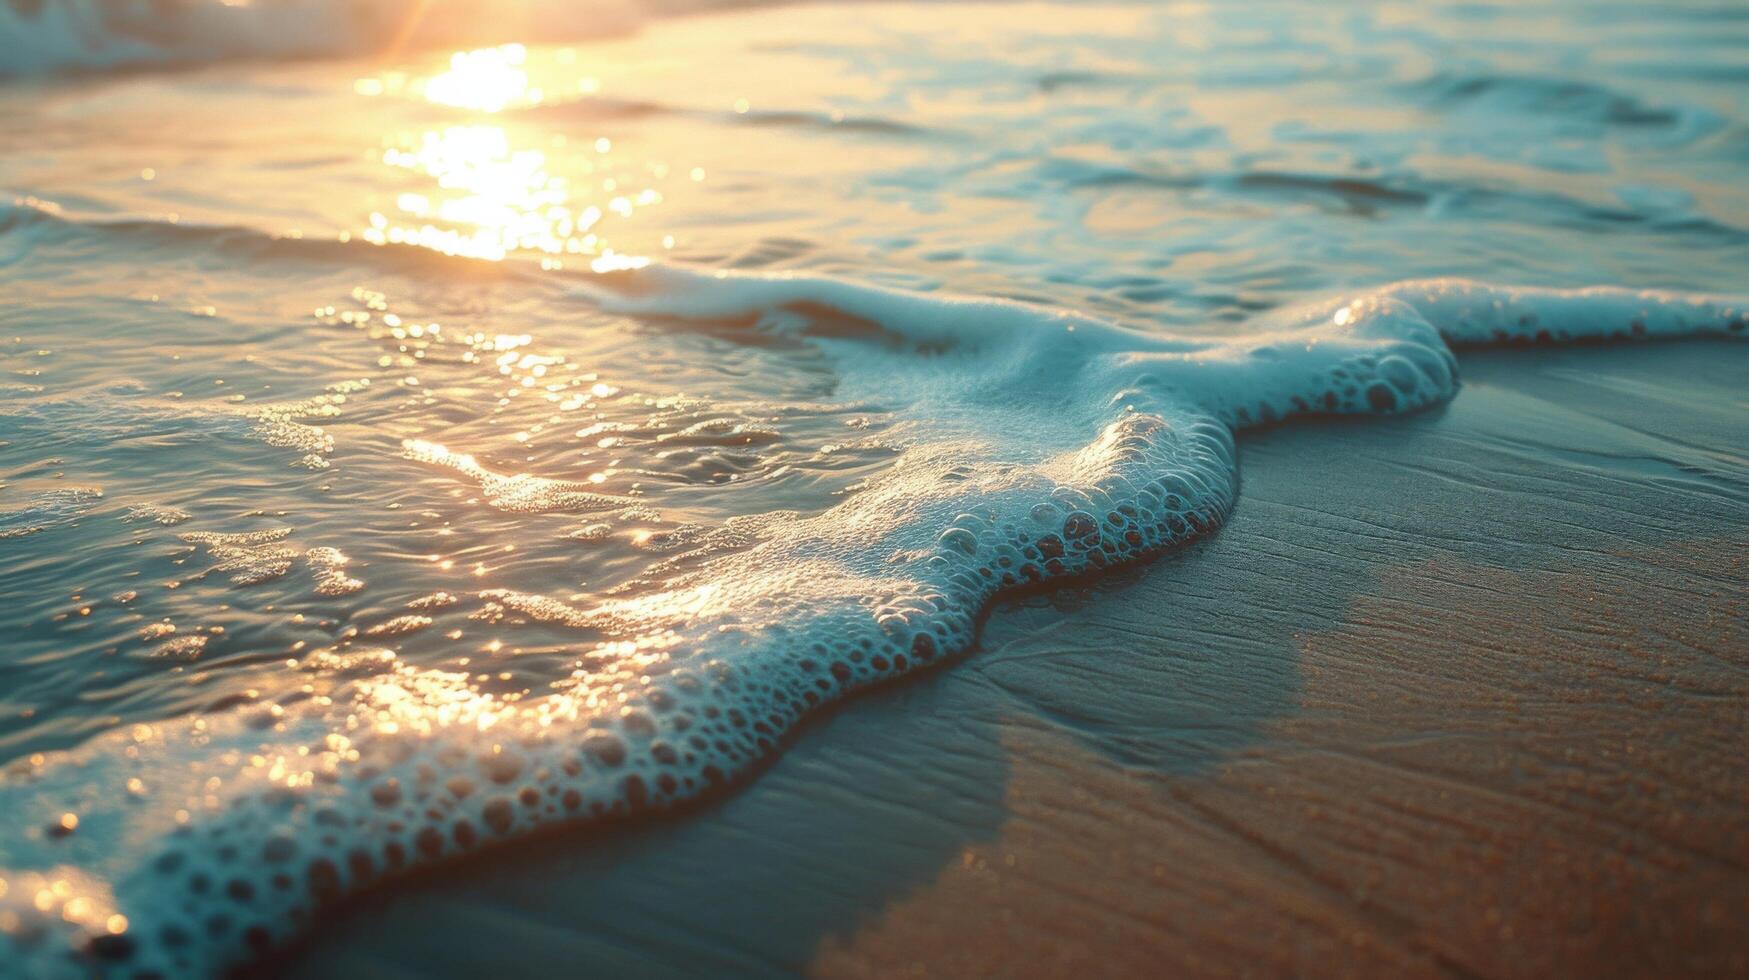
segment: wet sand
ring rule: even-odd
[[[1243,440],[1244,492],[1232,524],[1188,551],[1080,588],[1014,601],[993,612],[977,652],[935,674],[861,698],[811,725],[766,773],[717,802],[651,825],[548,836],[357,900],[274,969],[292,977],[520,974],[922,976],[1740,975],[1749,970],[1749,402],[1749,351],[1723,343],[1467,354],[1465,389],[1450,406],[1402,420],[1289,426]]]

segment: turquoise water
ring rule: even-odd
[[[1452,345],[1741,333],[1749,237],[1749,18],[1730,5],[809,6],[663,19],[628,7],[593,21],[438,19],[404,33],[394,5],[332,8],[339,30],[292,36],[271,16],[188,7],[149,30],[71,6],[8,10],[0,127],[0,318],[0,762],[0,972],[73,971],[103,955],[177,974],[214,970],[292,937],[318,905],[381,875],[551,824],[659,807],[697,794],[768,756],[796,720],[852,689],[967,650],[979,612],[999,590],[1148,555],[1215,527],[1241,501],[1232,433],[1293,414],[1395,414],[1455,395]]]

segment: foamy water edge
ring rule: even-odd
[[[1743,335],[1749,316],[1745,301],[1654,291],[1514,289],[1453,280],[1410,281],[1265,317],[1241,340],[1172,339],[1073,313],[1006,302],[908,293],[823,277],[730,275],[656,266],[582,279],[579,303],[653,320],[709,321],[813,344],[830,356],[847,398],[879,393],[899,405],[905,452],[891,471],[829,511],[809,519],[779,515],[738,528],[737,548],[702,547],[701,564],[643,595],[577,607],[547,597],[505,594],[487,598],[601,637],[576,688],[511,705],[474,694],[461,676],[415,668],[362,645],[306,655],[316,694],[304,701],[134,726],[66,753],[20,761],[0,777],[0,804],[16,831],[2,842],[0,964],[31,976],[84,975],[104,961],[171,974],[209,972],[249,959],[294,937],[319,909],[381,878],[551,827],[669,807],[728,783],[771,756],[801,719],[853,691],[954,658],[972,648],[978,616],[1001,592],[1141,559],[1217,529],[1238,501],[1235,433],[1299,415],[1404,413],[1449,399],[1457,390],[1456,346]]]

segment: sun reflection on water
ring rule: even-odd
[[[451,56],[449,69],[427,80],[423,87],[424,98],[433,103],[495,114],[511,106],[539,104],[545,95],[540,88],[531,86],[528,74],[524,67],[528,53],[523,45],[513,43],[490,48],[456,52]]]
[[[617,253],[602,239],[598,226],[605,219],[629,219],[639,210],[664,200],[657,187],[628,187],[611,139],[570,141],[558,133],[533,146],[523,124],[500,125],[478,121],[392,138],[381,156],[385,165],[431,178],[431,187],[405,190],[395,196],[392,207],[371,213],[361,237],[376,244],[410,244],[464,257],[499,261],[516,252],[541,253],[543,265],[558,267],[563,256],[588,256],[592,265],[621,268],[645,261]],[[448,69],[407,87],[400,72],[358,81],[357,92],[368,97],[406,91],[438,105],[489,114],[542,103],[544,91],[530,83],[525,46],[509,44],[452,54]],[[667,168],[654,164],[643,172],[661,177]]]
[[[544,151],[514,148],[504,127],[472,124],[423,133],[416,145],[391,147],[383,152],[384,164],[429,175],[436,182],[435,193],[403,192],[396,198],[397,219],[379,213],[371,214],[371,228],[364,233],[367,240],[423,245],[448,254],[499,260],[514,250],[534,250],[552,254],[593,252],[597,243],[589,231],[600,219],[603,211],[593,204],[574,211],[565,179],[549,174]]]

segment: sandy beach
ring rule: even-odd
[[[1234,522],[1209,541],[1113,579],[1004,605],[989,618],[979,650],[944,669],[858,699],[807,727],[769,770],[731,796],[658,826],[552,837],[357,902],[274,970],[297,977],[561,973],[585,967],[611,975],[1026,976],[1582,976],[1737,975],[1749,965],[1749,697],[1749,464],[1742,384],[1749,353],[1724,344],[1686,344],[1466,355],[1466,388],[1448,407],[1382,425],[1289,424],[1243,442],[1244,497]]]
[[[858,3],[727,0],[17,0],[0,6],[0,926],[0,980],[260,975],[293,978],[629,977],[1749,977],[1749,17],[1729,0],[1542,0]]]

